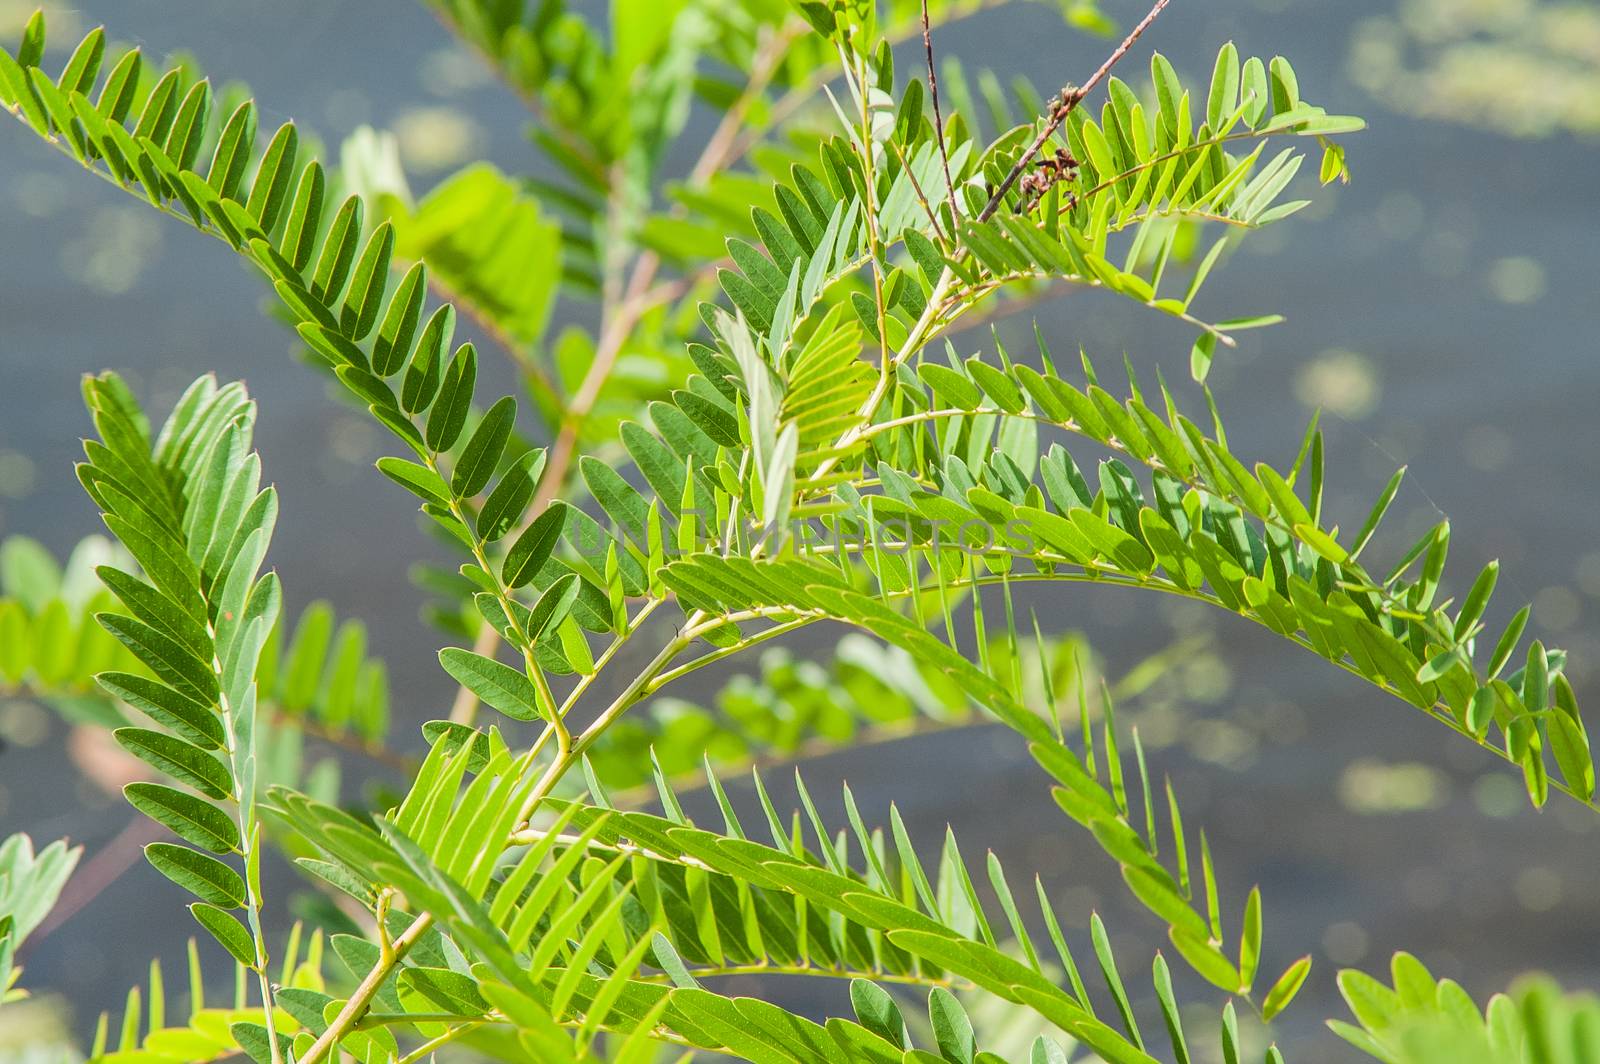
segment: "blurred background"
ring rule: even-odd
[[[1203,311],[1215,319],[1281,311],[1288,319],[1219,354],[1212,377],[1237,453],[1287,464],[1314,405],[1325,409],[1333,516],[1352,528],[1397,465],[1410,469],[1380,549],[1392,557],[1445,512],[1452,516],[1456,573],[1502,558],[1501,599],[1534,602],[1532,633],[1572,651],[1568,669],[1582,701],[1600,699],[1600,421],[1592,412],[1600,387],[1600,205],[1600,5],[1526,0],[1175,0],[1122,73],[1140,82],[1151,47],[1203,84],[1219,43],[1233,37],[1244,53],[1291,56],[1308,96],[1336,112],[1364,114],[1371,128],[1348,142],[1353,183],[1316,194],[1313,208],[1252,238],[1210,281]],[[1530,811],[1518,774],[1404,706],[1238,619],[1111,590],[1070,587],[1030,599],[1047,629],[1084,631],[1114,678],[1180,639],[1190,640],[1176,672],[1129,703],[1158,772],[1171,774],[1191,822],[1207,825],[1229,899],[1261,883],[1267,906],[1266,970],[1311,951],[1317,964],[1279,1042],[1292,1061],[1351,1059],[1318,1021],[1344,1014],[1332,977],[1345,964],[1381,970],[1404,947],[1481,998],[1527,969],[1546,969],[1576,988],[1597,985],[1600,902],[1592,888],[1600,821],[1557,795],[1543,812]],[[433,659],[441,638],[422,622],[408,566],[443,554],[418,528],[409,498],[371,470],[386,443],[367,416],[333,399],[264,308],[263,287],[229,252],[75,169],[24,129],[0,123],[0,536],[31,535],[60,556],[100,524],[70,472],[88,425],[78,395],[79,374],[114,367],[159,411],[199,372],[246,380],[262,408],[256,441],[283,505],[272,556],[293,611],[320,596],[368,623],[370,651],[389,663],[397,746],[419,749],[418,722],[445,715],[454,688]],[[522,107],[419,4],[219,0],[102,0],[49,7],[57,45],[98,23],[158,56],[184,48],[217,79],[248,83],[268,125],[293,117],[334,145],[362,125],[393,132],[415,193],[480,155],[513,174],[537,168]],[[0,694],[0,830],[82,842],[104,876],[68,923],[35,939],[23,961],[39,1002],[26,1013],[30,1039],[78,1043],[159,955],[176,972],[191,925],[176,891],[140,859],[115,859],[134,812],[80,771],[94,746],[44,706]],[[1160,943],[1099,852],[1051,803],[1044,779],[1009,732],[954,732],[825,758],[806,767],[813,792],[830,793],[846,778],[872,821],[896,799],[918,837],[932,843],[950,822],[972,859],[991,846],[1017,875],[1041,873],[1062,913],[1104,912],[1130,968]],[[1067,28],[1050,5],[1014,2],[940,31],[940,53],[1050,87],[1086,74],[1108,45]],[[1036,311],[1051,346],[1184,376],[1189,336],[1115,299],[1075,293]],[[34,3],[0,0],[0,39],[13,43]],[[704,697],[737,667],[698,674],[682,695]],[[1017,349],[1032,345],[1028,316],[999,326]],[[1144,10],[1110,0],[1105,9],[1127,25]],[[502,392],[511,375],[488,357]],[[962,354],[989,341],[966,334]]]

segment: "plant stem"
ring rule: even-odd
[[[527,823],[540,801],[547,796],[567,770],[614,720],[646,693],[650,682],[680,652],[692,641],[692,637],[681,633],[667,642],[656,656],[575,741],[563,730],[557,734],[558,748],[554,759],[534,789],[526,798],[515,821],[518,825]],[[701,615],[697,612],[685,627],[686,632]]]
[[[858,412],[860,422],[843,434],[833,448],[830,456],[820,463],[809,479],[814,482],[819,481],[848,453],[850,447],[864,438],[871,425],[871,420],[886,397],[894,375],[892,369],[915,353],[933,323],[944,297],[955,277],[954,273],[947,265],[940,275],[921,314],[908,335],[907,339],[884,372],[880,373],[878,382]]]
[[[821,615],[811,614],[794,620],[774,625],[750,637],[731,647],[715,649],[676,668],[661,673],[644,686],[641,696],[649,695],[688,674],[710,664],[741,652],[757,644],[793,631],[822,619]],[[719,624],[728,618],[718,618]]]
[[[317,1064],[328,1056],[340,1038],[351,1031],[355,1025],[366,1013],[371,1001],[394,968],[434,922],[431,914],[422,913],[392,942],[382,941],[379,961],[363,980],[325,1031],[295,1064]]]
[[[450,1029],[423,1044],[398,1060],[397,1064],[415,1064],[445,1045],[465,1034],[484,1025],[488,1021],[473,1021]]]
[[[627,629],[616,637],[595,661],[593,670],[579,679],[569,693],[561,708],[561,713],[564,718],[578,700],[615,655],[628,641],[632,634],[638,630],[640,625],[661,605],[665,602],[666,598],[656,598],[648,600],[629,621]]]
[[[575,744],[566,728],[558,725],[554,731],[558,745],[555,757],[526,799],[517,819],[518,823],[525,823],[539,802],[547,796],[587,745],[636,700],[650,680],[690,642],[690,637],[680,634],[668,643],[601,716],[583,734]],[[329,1054],[331,1046],[363,1017],[372,999],[397,964],[433,922],[432,914],[422,913],[392,944],[382,939],[380,958],[325,1032],[297,1064],[316,1064]],[[695,614],[687,628],[703,615]]]

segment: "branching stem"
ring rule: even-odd
[[[382,944],[379,959],[329,1025],[296,1064],[316,1064],[328,1057],[339,1040],[351,1031],[366,1014],[372,1000],[393,970],[433,923],[432,914],[422,913],[391,943]]]

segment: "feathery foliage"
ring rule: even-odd
[[[987,5],[976,2],[619,3],[606,27],[560,5],[451,0],[430,4],[530,106],[550,177],[525,179],[474,163],[415,201],[380,136],[352,138],[334,169],[292,122],[267,135],[250,99],[225,109],[190,67],[161,68],[92,30],[51,77],[42,15],[0,59],[0,105],[85,169],[228,245],[262,275],[311,360],[393,437],[378,466],[455,554],[455,568],[422,571],[431,616],[455,640],[437,658],[460,692],[417,762],[389,750],[386,670],[366,654],[365,628],[316,603],[288,630],[277,573],[262,570],[279,507],[251,444],[257,410],[241,385],[197,379],[158,431],[116,374],[84,379],[94,433],[77,474],[116,542],[86,541],[65,569],[23,539],[0,548],[0,681],[101,726],[151,771],[126,798],[175,837],[145,850],[236,965],[232,1006],[213,1008],[192,946],[188,1022],[169,1025],[159,965],[130,997],[114,1050],[104,1021],[91,1057],[108,1060],[419,1061],[452,1047],[496,1059],[644,1062],[695,1048],[772,1064],[1002,1061],[1009,1032],[1045,1029],[1015,1060],[1242,1060],[1241,1010],[1273,1022],[1307,981],[1310,956],[1268,973],[1261,891],[1225,900],[1207,837],[1152,768],[1082,646],[1017,617],[1017,585],[1098,583],[1189,599],[1247,618],[1511,761],[1538,805],[1555,789],[1594,805],[1594,759],[1561,651],[1524,638],[1528,609],[1491,631],[1485,621],[1499,567],[1485,565],[1458,600],[1447,581],[1448,523],[1382,562],[1368,550],[1401,481],[1397,472],[1354,534],[1327,521],[1323,440],[1314,418],[1288,466],[1236,455],[1205,379],[1214,357],[1274,315],[1220,318],[1199,301],[1204,282],[1235,243],[1298,212],[1303,155],[1317,149],[1322,183],[1346,178],[1344,137],[1363,123],[1307,102],[1290,63],[1220,48],[1209,80],[1189,82],[1158,52],[1135,85],[1114,73],[1167,3],[1159,0],[1085,79],[1049,96],[934,62],[931,28]],[[1063,813],[1086,830],[1216,1003],[1182,1005],[1165,955],[1135,975],[1099,916],[1062,912],[1037,878],[1031,892],[993,856],[974,866],[952,834],[920,850],[893,804],[880,827],[843,787],[844,823],[830,824],[798,771],[788,818],[767,781],[774,763],[957,723],[1016,733]],[[1340,977],[1357,1022],[1335,1030],[1379,1060],[1561,1059],[1545,1046],[1595,1044],[1591,1005],[1537,984],[1479,1010],[1400,953],[1392,989],[1354,971]],[[1167,381],[1111,383],[1087,353],[958,350],[957,333],[1059,289],[1099,289],[1173,318],[1193,333],[1187,366],[1207,411],[1188,413]],[[76,858],[61,842],[34,856],[25,836],[0,846],[0,986],[10,991],[14,945],[40,922]],[[705,709],[663,692],[690,674],[822,621],[852,627],[826,665],[773,649]],[[317,926],[275,949],[260,870],[269,843],[318,891]],[[300,765],[304,736],[362,749],[404,780],[363,807],[345,801],[336,776]],[[734,974],[840,980],[851,1014],[816,1018],[726,991]],[[715,119],[703,153],[681,177],[666,160],[696,106]],[[518,392],[481,394],[478,365],[496,347],[514,361]],[[599,327],[547,334],[557,306],[582,314],[598,302]],[[897,72],[895,43],[922,35],[927,69]],[[741,816],[729,788],[748,771],[761,817]],[[1069,24],[1104,29],[1107,18],[1087,2],[1065,5]],[[685,813],[689,785],[715,801],[709,820]],[[1087,921],[1088,951],[1063,930]]]

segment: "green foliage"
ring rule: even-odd
[[[143,711],[159,728],[123,727],[112,733],[122,748],[186,789],[151,783],[129,785],[129,801],[191,845],[156,842],[146,846],[146,857],[155,869],[200,900],[190,908],[205,929],[258,975],[266,1001],[268,952],[261,932],[256,777],[257,664],[282,602],[276,574],[259,574],[278,511],[274,489],[260,487],[260,461],[250,448],[255,411],[242,386],[201,378],[181,398],[156,436],[122,380],[110,373],[84,381],[84,397],[99,436],[99,446],[89,448],[80,479],[102,511],[106,526],[136,560],[143,577],[107,565],[96,571],[128,613],[101,612],[94,618],[149,670],[149,676],[111,670],[95,677],[106,693]],[[244,909],[249,927],[231,914]],[[236,856],[242,870],[221,858]]]
[[[108,584],[138,596],[140,590],[123,575],[137,566],[129,553],[99,535],[84,538],[61,565],[39,543],[18,535],[0,541],[0,631],[4,631],[0,692],[45,700],[71,723],[118,729],[159,715],[164,724],[202,742],[221,742],[221,719],[190,706],[162,690],[155,673],[95,618],[101,612],[131,616]],[[366,627],[358,619],[338,622],[329,604],[315,601],[303,611],[289,634],[287,617],[280,615],[271,628],[257,664],[259,777],[264,782],[298,783],[322,794],[338,793],[339,762],[327,757],[307,765],[305,737],[330,742],[388,762],[397,760],[383,746],[389,732],[389,697],[386,664],[366,654]]]
[[[1481,1012],[1467,992],[1451,979],[1436,979],[1412,954],[1401,952],[1393,957],[1390,986],[1360,971],[1341,972],[1338,985],[1357,1023],[1329,1022],[1332,1030],[1374,1058],[1393,1064],[1412,1064],[1448,1060],[1488,1060],[1548,1064],[1586,1059],[1600,1049],[1600,1003],[1590,994],[1565,994],[1550,978],[1524,978],[1507,993],[1494,995]]]
[[[474,163],[415,202],[382,136],[354,137],[327,168],[292,122],[259,138],[253,101],[223,103],[190,67],[155,70],[91,32],[56,78],[43,73],[43,16],[0,61],[0,104],[94,174],[226,243],[263,275],[312,362],[391,434],[394,451],[376,463],[453,553],[452,568],[421,570],[433,617],[456,640],[437,659],[461,689],[448,717],[426,722],[420,763],[389,750],[386,670],[366,655],[366,628],[314,603],[288,632],[276,573],[261,573],[278,506],[250,444],[256,411],[241,385],[199,379],[156,433],[127,385],[110,373],[84,381],[95,430],[78,475],[116,542],[83,545],[62,573],[37,544],[11,539],[0,552],[0,679],[102,725],[155,775],[127,787],[128,801],[174,836],[146,850],[236,966],[234,1006],[212,1011],[193,959],[188,1025],[168,1026],[159,966],[130,997],[115,1051],[104,1027],[91,1056],[114,1060],[419,1061],[452,1044],[497,1059],[649,1062],[663,1046],[786,1064],[873,1062],[1241,1059],[1240,1010],[1272,1022],[1307,981],[1309,956],[1269,973],[1262,892],[1227,899],[1205,832],[1186,818],[1082,646],[1017,618],[1016,585],[1098,583],[1186,598],[1251,620],[1518,765],[1537,804],[1554,788],[1593,805],[1595,766],[1562,652],[1525,637],[1527,608],[1493,634],[1484,623],[1499,566],[1483,567],[1458,602],[1447,583],[1448,523],[1379,568],[1366,553],[1400,484],[1396,473],[1353,536],[1324,517],[1324,445],[1314,419],[1287,467],[1236,456],[1205,378],[1218,349],[1276,317],[1201,318],[1195,303],[1209,273],[1248,232],[1294,215],[1302,148],[1320,147],[1322,183],[1347,177],[1342,137],[1363,124],[1305,102],[1291,64],[1219,51],[1209,82],[1187,85],[1159,53],[1138,89],[1110,73],[1164,6],[1158,3],[1084,83],[1050,96],[945,66],[943,111],[919,78],[894,71],[894,44],[983,4],[622,2],[604,27],[560,5],[453,0],[432,5],[531,106],[546,178],[523,178]],[[1155,955],[1147,993],[1097,915],[1061,913],[1037,879],[1031,897],[992,855],[975,867],[948,831],[937,850],[918,849],[895,806],[877,829],[843,787],[844,824],[829,825],[799,773],[788,818],[761,768],[833,749],[954,725],[1014,731],[1042,770],[1057,804],[1119,868],[1130,892],[1220,1003],[1180,1007],[1168,959]],[[1188,364],[1207,412],[1190,417],[1165,379],[1110,385],[1087,354],[1068,372],[1051,351],[958,353],[955,333],[1062,285],[1106,290],[1192,328]],[[1458,991],[1397,958],[1394,991],[1349,972],[1340,981],[1361,1026],[1335,1029],[1380,1060],[1436,1060],[1554,1043],[1590,1027],[1588,1007],[1537,987],[1478,1014]],[[0,850],[0,964],[52,902],[73,859],[61,843],[34,859],[25,838]],[[824,665],[775,649],[704,708],[662,693],[680,678],[821,621],[853,627]],[[322,896],[304,960],[297,930],[277,960],[262,922],[261,853],[278,846]],[[336,775],[299,764],[306,734],[363,750],[407,778],[368,810],[345,803]],[[722,994],[722,976],[762,974],[847,981],[852,1012],[816,1023],[771,1000]],[[681,181],[662,170],[695,105],[715,120],[703,152]],[[480,361],[505,353],[520,375],[514,394],[479,396]],[[728,780],[749,770],[760,816],[741,819]],[[715,827],[684,812],[702,771]],[[1069,23],[1104,27],[1092,4],[1073,3]],[[1134,1008],[1153,993],[1160,1027]]]
[[[15,961],[17,949],[48,915],[82,853],[82,847],[69,849],[65,840],[57,840],[36,853],[31,838],[25,834],[13,834],[0,843],[0,1004],[26,997],[26,991],[16,985],[22,971]]]
[[[245,1050],[257,1059],[266,1059],[261,1007],[251,1004],[246,993],[249,961],[236,958],[232,964],[231,991],[224,1004],[214,1002],[215,978],[204,969],[194,938],[187,941],[185,999],[170,992],[160,960],[152,961],[146,985],[131,987],[113,1035],[110,1015],[101,1014],[89,1055],[89,1060],[134,1064],[160,1064],[224,1058]],[[278,1032],[293,1032],[309,1019],[303,1003],[323,996],[325,941],[320,930],[305,936],[297,923],[289,935],[279,967],[275,971],[281,1005],[273,1017]],[[214,999],[208,1003],[208,987]],[[180,1012],[180,999],[187,1008]]]

